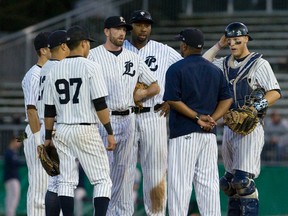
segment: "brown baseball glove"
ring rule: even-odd
[[[135,100],[135,93],[138,92],[136,91],[140,89],[141,90],[146,89],[149,87],[145,84],[140,82],[137,82],[137,83],[134,90],[133,95],[135,105],[141,109],[143,108],[143,104],[142,101],[139,101]]]
[[[242,106],[244,107],[230,110],[223,116],[224,122],[230,129],[236,133],[240,134],[245,136],[246,135],[252,132],[255,128],[256,127],[259,120],[257,116],[257,112],[254,107]]]
[[[43,144],[38,146],[37,145],[38,156],[40,160],[43,167],[47,173],[48,175],[53,176],[60,174],[59,165],[60,163],[58,155],[56,149],[53,145],[46,146]]]

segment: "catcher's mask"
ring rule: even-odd
[[[248,32],[248,28],[243,23],[239,22],[232,22],[234,23],[230,23],[225,29],[225,37],[228,38],[244,36],[248,36],[249,40],[251,41],[253,40],[251,36],[250,36]]]

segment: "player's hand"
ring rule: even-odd
[[[164,115],[165,118],[168,114],[170,110],[170,107],[168,103],[167,102],[163,102],[160,107],[160,109],[159,107],[156,111],[155,109],[155,112],[159,112],[160,110],[160,116]]]
[[[225,35],[223,35],[218,42],[218,46],[219,44],[220,48],[223,48],[227,46],[228,45],[227,41],[227,37],[226,39]]]
[[[108,138],[108,147],[105,149],[108,151],[113,151],[116,147],[116,141],[114,135],[108,135],[107,140]]]
[[[217,124],[215,120],[209,115],[201,115],[200,118],[201,119],[197,121],[197,122],[203,130],[208,132],[212,130]]]

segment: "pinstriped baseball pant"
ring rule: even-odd
[[[216,136],[211,133],[193,133],[175,138],[169,140],[168,161],[168,203],[169,215],[178,216],[182,216],[187,215],[193,187],[194,186],[198,206],[201,216],[221,216],[220,205],[219,182],[217,159],[218,159],[218,150]]]
[[[31,130],[28,124],[25,130],[27,134],[27,139],[24,140],[24,152],[28,169],[28,179],[29,183],[27,195],[27,215],[32,216],[45,216],[45,195],[47,190],[48,182],[48,175],[43,168],[39,159],[38,158],[37,147],[34,143],[34,138]],[[44,126],[42,123],[41,128],[41,133],[42,135],[44,130]]]

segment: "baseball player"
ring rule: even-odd
[[[60,161],[60,170],[58,192],[61,208],[64,216],[69,216],[73,215],[74,209],[74,190],[78,184],[79,175],[78,166],[76,159],[78,159],[84,170],[90,182],[94,187],[93,196],[94,210],[94,216],[105,216],[111,195],[111,191],[112,183],[109,174],[110,172],[108,159],[106,151],[98,131],[98,126],[99,120],[104,126],[108,134],[107,138],[108,142],[107,150],[113,150],[115,147],[115,141],[109,117],[109,112],[105,100],[108,93],[102,74],[100,65],[87,59],[90,48],[90,42],[94,41],[89,36],[88,32],[78,26],[74,26],[67,30],[67,38],[69,38],[68,46],[70,50],[70,55],[54,66],[46,77],[43,99],[45,106],[44,117],[45,115],[45,144],[50,146],[55,116],[57,116],[57,128],[53,142],[56,146]]]
[[[217,163],[218,155],[218,151],[215,126],[218,119],[222,117],[229,108],[232,102],[232,98],[228,83],[225,79],[221,70],[202,57],[201,53],[204,43],[204,38],[203,34],[200,30],[193,28],[189,28],[180,32],[176,39],[180,41],[180,49],[181,53],[184,58],[171,66],[166,73],[166,78],[164,100],[168,102],[171,107],[169,122],[170,133],[168,163],[168,205],[169,215],[178,216],[187,215],[193,184],[199,209],[201,215],[221,216],[220,205],[219,186],[218,167]]]
[[[276,102],[281,97],[280,88],[270,65],[259,53],[250,52],[247,46],[252,37],[248,33],[248,29],[243,23],[237,22],[232,22],[225,29],[225,34],[216,45],[215,45],[204,54],[204,57],[210,60],[217,66],[223,70],[234,96],[234,101],[231,108],[240,107],[244,105],[247,97],[263,90],[263,94],[258,94],[259,100],[255,102],[253,106],[258,112],[260,122],[253,132],[245,136],[239,135],[235,133],[226,126],[224,128],[222,151],[223,160],[226,172],[224,176],[220,179],[220,186],[224,193],[229,196],[228,215],[258,215],[259,204],[258,199],[258,194],[254,179],[258,177],[260,173],[260,156],[264,143],[264,134],[262,122],[266,109]],[[230,47],[231,55],[218,59],[214,59],[218,51],[226,45]]]
[[[107,85],[108,91],[107,104],[111,112],[111,122],[113,126],[117,142],[115,151],[109,156],[111,168],[111,176],[113,184],[112,191],[112,197],[109,209],[109,215],[132,215],[134,210],[133,200],[131,201],[133,194],[133,185],[128,184],[129,177],[127,171],[129,163],[132,159],[131,150],[133,144],[135,128],[135,116],[132,107],[134,106],[133,93],[135,86],[138,80],[148,85],[148,89],[137,92],[139,100],[150,98],[159,93],[159,87],[155,78],[143,60],[136,54],[122,47],[125,38],[126,32],[132,29],[131,25],[127,24],[122,16],[113,16],[106,19],[104,25],[104,33],[106,37],[106,42],[90,51],[89,58],[101,64],[104,74],[104,79]],[[106,139],[107,133],[100,125],[100,133],[105,144],[107,145]],[[126,195],[120,199],[121,193]]]
[[[143,103],[144,108],[138,111],[136,117],[136,128],[137,132],[132,155],[134,155],[133,161],[131,164],[131,169],[129,170],[132,180],[135,173],[138,152],[140,157],[140,161],[143,173],[143,190],[145,210],[148,215],[165,215],[167,195],[166,181],[167,163],[167,125],[166,116],[169,111],[169,106],[167,102],[163,102],[164,87],[165,81],[165,75],[169,66],[182,58],[178,52],[166,45],[149,39],[153,22],[152,18],[149,12],[144,10],[138,10],[133,12],[130,21],[133,27],[130,41],[125,39],[124,47],[138,54],[143,59],[157,79],[160,87],[160,93],[154,97],[144,102]]]
[[[25,120],[28,124],[25,130],[27,137],[23,142],[24,146],[24,152],[26,159],[28,170],[28,181],[29,183],[27,195],[27,215],[32,216],[40,216],[45,215],[45,207],[44,203],[45,195],[47,188],[48,180],[48,176],[37,157],[37,146],[41,144],[41,139],[40,130],[44,131],[44,124],[39,119],[37,112],[37,104],[39,96],[40,76],[41,67],[44,65],[51,55],[50,51],[48,47],[48,40],[49,32],[45,32],[37,35],[34,40],[34,46],[38,56],[38,60],[36,64],[30,68],[30,69],[25,75],[22,81],[22,87],[24,95],[25,106],[26,120]]]
[[[40,85],[40,94],[38,104],[39,102],[38,110],[38,114],[41,121],[44,122],[44,107],[43,99],[44,87],[47,75],[52,68],[61,60],[68,56],[70,51],[67,45],[67,34],[65,30],[59,30],[52,32],[48,39],[48,46],[50,50],[51,54],[51,59],[47,61],[44,65],[41,70]],[[45,198],[45,208],[46,216],[59,216],[60,210],[60,205],[57,194],[58,188],[58,176],[51,177],[50,175],[48,183],[48,187]],[[45,140],[43,137],[42,144]]]

